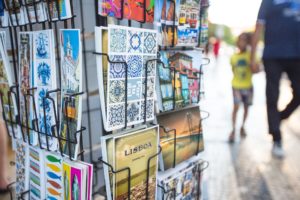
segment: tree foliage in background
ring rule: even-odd
[[[230,27],[229,27],[225,25],[214,24],[209,22],[209,37],[217,37],[216,33],[218,28],[224,29],[223,30],[223,37],[220,39],[230,45],[235,45],[235,36],[233,35],[231,30]]]

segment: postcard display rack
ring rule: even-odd
[[[190,5],[181,5],[179,0],[138,1],[134,6],[119,0],[119,5],[111,5],[110,1],[95,1],[96,28],[95,33],[96,48],[94,54],[97,61],[97,68],[103,127],[101,141],[102,156],[97,160],[93,160],[93,144],[89,142],[90,159],[86,160],[82,141],[87,138],[91,141],[92,136],[91,129],[89,101],[87,99],[88,129],[81,125],[81,99],[84,94],[89,98],[87,75],[83,5],[83,0],[79,1],[81,32],[74,27],[76,18],[72,0],[6,0],[1,13],[1,26],[8,34],[11,52],[6,52],[6,37],[3,31],[0,36],[1,64],[1,105],[3,118],[8,132],[13,141],[16,152],[16,183],[9,184],[9,188],[16,186],[16,197],[11,193],[11,199],[90,199],[95,195],[102,192],[96,188],[99,171],[103,169],[106,188],[106,199],[179,199],[188,196],[192,199],[199,199],[201,194],[200,187],[202,171],[209,165],[195,155],[179,162],[181,156],[178,147],[185,143],[180,141],[185,136],[178,132],[187,132],[194,138],[188,138],[192,143],[196,143],[193,154],[197,155],[202,149],[202,130],[199,106],[202,71],[206,59],[201,57],[201,48],[207,40],[207,15],[208,1],[194,0],[200,8],[192,9]],[[160,81],[156,75],[160,70],[168,71],[171,83],[172,108],[164,110],[163,103]],[[183,112],[188,130],[178,130],[159,122],[164,115],[174,114]],[[159,130],[165,134],[173,149],[170,158],[171,166],[167,167],[163,160],[165,151],[160,138]],[[181,63],[186,64],[191,57],[188,51],[198,52],[200,59],[193,64],[200,65],[195,69],[181,69]],[[185,86],[188,81],[199,91],[187,98],[185,88],[177,86]],[[108,25],[108,20],[119,24],[128,23],[123,26]],[[83,79],[87,90],[83,93],[82,84]],[[158,157],[160,167],[162,171],[155,175],[158,168]],[[141,145],[135,147],[129,142],[136,142]],[[159,31],[152,31],[141,27],[154,28]],[[133,28],[131,24],[139,24],[140,28]],[[73,40],[78,41],[77,48],[73,46]],[[80,79],[83,66],[85,77]],[[191,191],[187,189],[192,186],[198,189]],[[135,169],[134,164],[146,170]],[[146,137],[150,142],[141,144]],[[48,72],[52,66],[58,69]],[[194,108],[198,109],[198,114],[194,115]],[[115,159],[114,155],[119,155],[121,159]],[[167,53],[168,60],[162,60]],[[13,62],[10,68],[9,56]],[[115,73],[111,73],[109,69],[115,69]],[[119,38],[124,32],[125,38]],[[134,116],[132,110],[139,114]],[[47,44],[43,44],[46,36]],[[111,91],[118,95],[112,96]],[[124,151],[126,156],[120,156]],[[184,175],[175,177],[178,173]],[[144,184],[139,186],[136,182]]]
[[[1,43],[0,47],[1,53],[1,111],[9,135],[12,139],[16,154],[16,182],[9,185],[11,199],[72,199],[92,199],[93,165],[84,162],[84,156],[82,136],[87,128],[81,126],[81,101],[83,93],[82,88],[82,58],[81,33],[79,29],[75,29],[75,16],[73,12],[73,0],[6,0],[1,2]],[[6,51],[6,37],[10,39],[11,52]],[[15,195],[11,190],[15,186]],[[77,161],[77,157],[81,157],[81,161]],[[10,67],[10,58],[13,62]],[[9,33],[7,37],[5,32]]]

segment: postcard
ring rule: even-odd
[[[19,197],[20,197],[21,194],[29,189],[29,153],[28,145],[21,140],[15,140],[16,142],[15,160],[16,164],[16,196]]]
[[[161,51],[160,54],[160,59],[164,64],[164,66],[161,64],[158,65],[157,70],[158,76],[159,78],[157,82],[158,82],[156,89],[157,91],[159,110],[162,111],[166,111],[173,110],[174,108],[174,95],[173,80],[173,76],[174,70],[171,70],[169,63],[169,59],[170,55],[167,51]]]
[[[127,118],[127,126],[140,123],[146,120],[147,121],[154,119],[154,94],[156,67],[156,61],[152,60],[156,58],[155,52],[157,51],[156,36],[155,32],[150,31],[142,29],[136,29],[119,26],[109,26],[108,29],[101,27],[95,29],[96,35],[96,49],[98,52],[107,53],[113,62],[121,62],[119,63],[109,63],[106,56],[97,56],[97,68],[99,88],[101,105],[105,128],[108,131],[119,129],[125,127],[125,121]],[[129,69],[127,73],[128,78],[127,85],[127,109],[125,105],[125,67],[126,63],[129,63]],[[145,72],[147,63],[147,103],[144,98],[146,90],[145,85],[146,76]],[[121,41],[124,43],[119,47],[117,47],[115,41]],[[137,46],[133,45],[133,40],[137,40]],[[127,110],[127,116],[125,116],[125,107]],[[116,111],[120,114],[115,115]],[[145,106],[147,111],[145,114]],[[113,37],[115,39],[108,39]],[[119,32],[116,30],[121,29]]]
[[[25,23],[24,18],[25,20],[25,14],[23,10],[19,1],[17,0],[4,0],[5,5],[6,3],[6,8],[9,8],[8,12],[9,18],[8,16],[9,21],[9,25],[14,26],[24,25]]]
[[[162,0],[164,1],[155,1],[159,3],[155,7],[155,26],[161,36],[161,40],[159,44],[162,46],[197,46],[199,41],[200,11],[200,0],[182,1],[178,0],[174,1]]]
[[[93,180],[93,164],[83,162],[79,161],[77,162],[84,167],[85,167],[86,179],[86,184],[83,184],[83,186],[86,186],[85,193],[86,195],[84,199],[88,200],[92,200],[92,196]]]
[[[49,99],[45,98],[48,91],[56,89],[56,64],[54,42],[54,35],[53,30],[34,31],[33,38],[33,59],[32,82],[32,86],[37,88],[34,92],[35,100],[35,109],[37,114],[38,120],[38,129],[41,133],[41,143],[44,148],[50,147],[48,148],[52,151],[57,150],[58,142],[56,138],[51,137],[52,133],[51,128],[55,123],[55,113],[56,111],[53,107],[53,105]],[[50,96],[56,101],[56,94],[52,93]]]
[[[121,0],[98,0],[98,14],[104,16],[114,17],[117,18],[121,18],[122,14],[122,11]]]
[[[208,13],[207,8],[202,7],[203,9],[203,13],[201,19],[200,36],[200,47],[205,47],[206,43],[207,45],[208,39]]]
[[[103,159],[114,167],[115,172],[116,171],[123,168],[129,167],[131,171],[131,178],[130,199],[145,199],[147,176],[147,163],[150,158],[158,153],[158,126],[147,128],[130,132],[126,132],[122,134],[106,136],[101,139],[103,147]],[[104,168],[105,172],[106,187],[108,192],[108,199],[128,199],[128,171],[124,171],[114,174],[110,173],[108,167]],[[149,199],[155,199],[156,195],[156,177],[158,157],[154,157],[150,160],[148,185]]]
[[[129,126],[141,123],[145,121],[150,121],[154,119],[154,95],[156,72],[157,36],[156,31],[134,28],[129,28],[121,26],[110,25],[107,30],[103,28],[96,29],[97,36],[96,37],[96,47],[97,51],[107,52],[112,62],[108,62],[106,57],[102,55],[102,63],[100,55],[97,62],[98,68],[98,76],[99,88],[104,88],[99,92],[104,92],[104,95],[100,95],[100,99],[103,115],[105,130],[110,131],[125,128],[125,124]],[[107,40],[99,38],[100,35],[107,36]],[[127,64],[127,84],[125,84],[126,80],[126,72],[125,67]],[[147,94],[147,101],[145,101],[145,97]],[[127,98],[124,97],[127,91]],[[147,79],[147,89],[146,86],[146,77]],[[108,41],[108,45],[105,41]]]
[[[158,156],[150,162],[150,171],[149,180],[145,179],[147,178],[147,165],[148,159],[154,155],[158,153],[158,142],[157,144],[158,132],[157,127],[155,127],[144,131],[138,134],[128,134],[126,137],[124,136],[115,137],[114,140],[115,145],[114,150],[114,166],[116,170],[118,170],[130,165],[131,173],[131,190],[132,199],[143,199],[146,197],[143,195],[138,195],[143,192],[147,189],[145,184],[147,180],[149,182],[148,190],[149,194],[149,199],[155,199],[156,191],[156,182],[157,160]],[[126,184],[126,179],[128,175],[125,172],[116,174],[114,179],[115,183],[114,199],[125,199],[127,196]]]
[[[158,184],[163,187],[165,191],[169,192],[165,193],[160,189],[159,188],[158,195],[159,193],[158,200],[179,199],[177,200],[182,199],[182,200],[186,199],[195,200],[199,199],[199,197],[201,193],[201,169],[202,163],[203,162],[199,161],[197,162],[193,162],[188,165],[176,170],[170,176],[162,178],[158,177]]]
[[[46,190],[46,195],[47,199],[63,199],[63,193],[64,189],[63,186],[63,181],[62,176],[63,178],[63,168],[62,164],[63,160],[61,156],[55,153],[49,152],[45,152],[44,158],[45,162],[44,161],[45,169],[45,174]]]
[[[49,7],[46,9],[49,20],[51,19],[53,21],[61,19],[67,19],[72,17],[71,7],[70,2],[70,0],[58,0],[60,1],[49,1],[50,2],[45,5]],[[57,3],[57,2],[58,2],[58,6]]]
[[[9,24],[9,16],[8,11],[4,10],[3,13],[4,14],[0,16],[1,23],[2,27],[7,27]]]
[[[29,149],[29,180],[30,198],[35,200],[44,199],[46,198],[45,193],[45,185],[46,185],[45,181],[44,170],[45,170],[44,165],[44,152],[41,150],[37,148],[30,146]]]
[[[30,23],[43,22],[47,20],[47,17],[45,11],[44,3],[40,2],[41,3],[34,3],[35,0],[23,0],[24,2],[25,3],[30,5],[26,6],[22,6],[22,8],[21,8],[24,14],[24,20],[26,24]],[[34,4],[36,5],[33,5]]]
[[[131,0],[124,0],[122,6],[122,1],[120,0],[99,0],[98,3],[98,14],[104,16],[108,16],[117,18],[121,18],[122,16],[122,11],[123,13],[123,18],[125,18],[129,20],[133,20],[141,22],[145,21],[146,22],[152,23],[154,19],[154,10],[155,0],[139,0],[135,1]]]
[[[32,98],[27,95],[28,90],[32,87],[32,72],[33,56],[32,51],[33,47],[33,43],[32,38],[33,34],[30,32],[20,32],[19,35],[19,85],[20,83],[19,91],[20,97],[19,101],[20,105],[20,116],[22,124],[28,127],[33,127],[32,122],[34,118],[33,112],[30,112],[33,110],[32,103]],[[24,127],[23,126],[22,130],[26,140],[29,140],[31,144],[37,144],[37,135],[32,131]]]
[[[77,158],[77,155],[79,146],[80,134],[76,133],[81,129],[82,99],[82,95],[78,95],[78,93],[82,92],[82,56],[81,37],[79,29],[61,29],[60,34],[61,63],[61,77],[62,75],[61,84],[61,110],[60,135],[73,143],[62,142],[64,154],[69,155],[75,159]],[[77,141],[77,144],[74,143]]]
[[[4,31],[0,31],[0,72],[1,76],[0,81],[0,91],[3,95],[3,103],[2,101],[3,107],[2,112],[3,112],[6,119],[10,121],[15,121],[15,118],[18,113],[16,101],[16,99],[14,95],[9,95],[8,92],[9,92],[11,85],[12,87],[14,82],[13,75],[11,69],[12,69],[7,52],[6,45],[6,36]],[[9,128],[9,134],[17,138],[21,138],[22,136],[20,127],[17,125],[13,125],[9,123],[8,130]]]
[[[157,117],[157,123],[161,125],[160,132],[160,145],[162,148],[162,158],[160,161],[160,168],[163,170],[167,170],[188,159],[202,151],[203,151],[203,143],[201,121],[200,114],[200,110],[199,106],[194,106],[192,107],[186,107],[179,111],[162,114]],[[166,132],[166,130],[171,130],[176,129],[176,145],[175,142],[175,131],[170,131]],[[175,153],[174,148],[177,148]]]
[[[124,13],[124,17],[128,19],[129,20],[133,20],[141,22],[145,21],[151,23],[153,22],[154,18],[154,5],[155,0],[136,0],[138,1],[130,0],[124,0],[124,5],[123,9]],[[144,4],[146,4],[145,6],[144,8]],[[147,17],[146,18],[146,19],[143,18]]]
[[[64,195],[63,199],[68,200],[87,200],[91,198],[91,194],[92,176],[92,167],[90,164],[82,162],[73,162],[66,160],[62,163],[63,167],[63,171]]]
[[[158,75],[159,73],[158,85],[156,88],[158,100],[158,107],[161,112],[169,111],[175,108],[181,108],[193,104],[199,103],[200,97],[200,84],[201,76],[200,69],[202,61],[202,53],[199,51],[184,51],[179,52],[167,51],[161,51],[160,54],[161,55],[160,60],[164,63],[165,67],[162,65],[158,65]]]
[[[180,0],[172,1],[166,0],[162,0],[164,1],[156,1],[155,10],[155,22],[154,27],[158,30],[160,38],[159,45],[164,46],[176,46],[178,43],[178,33],[177,35],[178,28],[178,24],[180,4]]]
[[[199,103],[200,97],[200,84],[201,76],[200,69],[202,62],[202,53],[199,51],[177,51],[179,52],[171,51],[160,51],[161,56],[160,59],[165,64],[165,68],[161,65],[158,66],[159,85],[156,89],[158,94],[158,107],[161,112],[172,110],[175,104],[175,108],[181,108],[193,104]]]

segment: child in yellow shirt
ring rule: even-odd
[[[234,107],[232,115],[232,119],[233,129],[229,137],[229,142],[235,142],[235,130],[237,113],[241,104],[243,104],[244,108],[244,112],[243,121],[240,131],[241,138],[246,136],[244,127],[246,119],[247,119],[248,111],[249,106],[252,105],[253,92],[252,81],[252,74],[250,66],[250,51],[246,48],[250,45],[251,37],[250,33],[243,33],[238,37],[237,42],[238,52],[232,55],[230,62],[232,67],[233,75],[232,83],[234,103]]]

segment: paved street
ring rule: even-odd
[[[201,103],[201,108],[206,111],[210,111],[210,117],[203,122],[205,141],[205,153],[204,158],[209,161],[210,165],[208,169],[204,172],[203,189],[203,200],[263,200],[300,200],[300,158],[299,154],[300,150],[300,108],[287,120],[282,123],[282,129],[284,136],[284,148],[286,151],[286,158],[283,160],[278,160],[272,157],[271,153],[272,141],[267,131],[267,124],[264,89],[265,91],[265,80],[263,72],[258,74],[253,78],[254,86],[254,104],[251,108],[246,126],[247,138],[243,140],[239,140],[231,146],[228,142],[228,136],[232,128],[231,123],[232,101],[233,103],[231,88],[231,68],[229,64],[229,54],[227,49],[225,54],[223,51],[217,62],[213,58],[210,65],[205,68],[205,98]],[[284,79],[282,83],[279,107],[283,108],[291,97],[291,93],[288,80]],[[241,111],[238,118],[239,124],[241,123],[242,115]],[[239,125],[235,130],[239,130]]]

